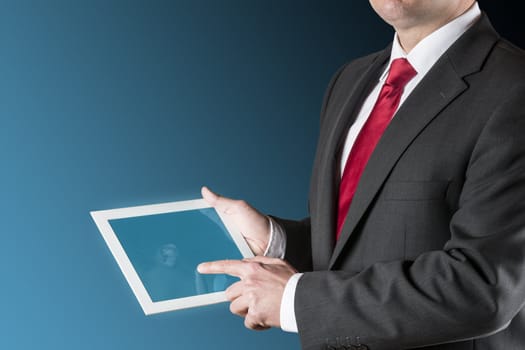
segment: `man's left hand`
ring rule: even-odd
[[[291,276],[298,272],[284,260],[260,256],[241,260],[226,260],[203,263],[198,266],[198,272],[205,274],[227,274],[240,278],[240,281],[233,284],[226,290],[226,296],[231,303],[230,308],[231,312],[245,318],[245,326],[250,329],[263,330],[272,327],[280,327],[280,309],[283,293],[286,285]]]

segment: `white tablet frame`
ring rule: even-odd
[[[145,314],[148,315],[181,309],[218,303],[227,301],[224,291],[204,294],[193,296],[153,302],[151,298],[111,226],[109,220],[143,216],[209,208],[212,207],[203,199],[190,200],[165,203],[130,207],[109,210],[91,211],[90,213],[105,241],[138,301]],[[220,212],[216,211],[229,233],[243,257],[248,258],[254,256],[243,237],[241,233],[227,216]]]

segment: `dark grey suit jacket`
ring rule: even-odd
[[[322,109],[319,141],[312,177],[310,199],[310,218],[299,222],[279,219],[288,235],[286,259],[302,271],[307,271],[300,280],[295,294],[295,309],[302,346],[309,350],[349,345],[355,348],[376,350],[418,348],[446,350],[525,350],[525,226],[525,52],[500,39],[484,14],[438,61],[403,104],[383,135],[363,174],[338,242],[334,243],[336,206],[339,178],[339,153],[346,134],[366,96],[373,87],[389,59],[390,49],[353,61],[342,68],[331,81]]]

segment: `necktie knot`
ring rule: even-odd
[[[391,64],[389,72],[386,80],[386,84],[391,86],[395,88],[403,88],[417,73],[406,58],[399,58],[393,60]]]

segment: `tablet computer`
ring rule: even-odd
[[[200,262],[228,259],[240,259],[254,256],[241,234],[227,217],[210,206],[202,199],[193,200],[97,211],[92,211],[91,215],[111,252],[146,315],[222,302],[226,301],[224,290],[237,279],[227,275],[200,275],[196,268]]]

